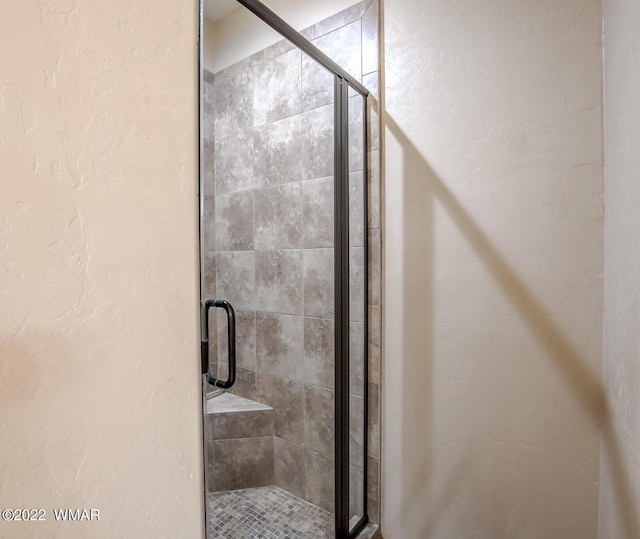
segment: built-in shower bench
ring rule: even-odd
[[[206,400],[206,408],[205,433],[207,438],[208,462],[210,467],[209,480],[209,492],[272,485],[274,478],[274,411],[272,407],[231,393],[224,393]]]

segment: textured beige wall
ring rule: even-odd
[[[102,538],[201,537],[203,523],[198,338],[196,63],[197,5],[191,0],[0,1],[0,507],[47,509],[46,522],[0,522],[0,538]],[[101,522],[66,525],[53,522],[52,507],[100,508]]]
[[[604,367],[603,371],[607,396],[607,410],[602,451],[599,530],[599,539],[628,539],[640,537],[640,280],[640,128],[640,32],[640,6],[636,0],[606,0],[604,4],[605,74],[604,99],[605,134],[605,191],[606,213],[605,238]]]
[[[383,528],[388,539],[595,538],[597,530],[598,480],[602,389],[600,379],[603,249],[601,86],[601,8],[598,0],[488,0],[385,0],[386,181],[385,368],[384,417]]]

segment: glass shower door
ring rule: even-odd
[[[334,76],[288,41],[278,37],[275,43],[216,72],[205,72],[203,216],[203,300],[227,301],[234,309],[236,343],[235,384],[226,390],[208,384],[205,388],[205,438],[207,482],[208,537],[258,537],[262,536],[335,537],[335,434],[334,430],[335,385],[334,150]],[[224,309],[211,310],[208,329],[209,371],[214,378],[226,381],[229,377],[229,316]]]
[[[238,0],[253,12],[240,8],[233,14],[235,22],[242,20],[263,43],[257,50],[215,51],[216,42],[202,47],[215,57],[203,74],[201,206],[201,282],[203,353],[203,394],[207,527],[207,537],[356,537],[367,521],[367,325],[366,156],[365,88],[256,0]],[[327,43],[325,35],[317,43]]]
[[[368,449],[367,445],[368,369],[368,303],[367,299],[368,281],[367,262],[368,258],[367,237],[367,216],[366,191],[367,179],[365,142],[366,132],[366,117],[365,98],[358,94],[348,97],[347,115],[348,123],[348,216],[349,311],[349,517],[349,528],[351,532],[357,531],[366,522],[367,512],[367,467]]]

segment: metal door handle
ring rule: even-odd
[[[224,300],[207,300],[202,306],[202,311],[201,315],[202,325],[201,357],[202,361],[202,374],[206,376],[208,383],[224,389],[229,389],[234,385],[236,377],[236,348],[235,313],[233,308],[230,303]],[[212,307],[224,309],[227,314],[228,326],[228,377],[226,381],[217,379],[211,375],[209,367],[209,342],[208,333],[209,311]]]

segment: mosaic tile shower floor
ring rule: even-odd
[[[333,537],[334,518],[332,514],[277,487],[271,486],[213,493],[209,493],[209,539],[323,539]]]

